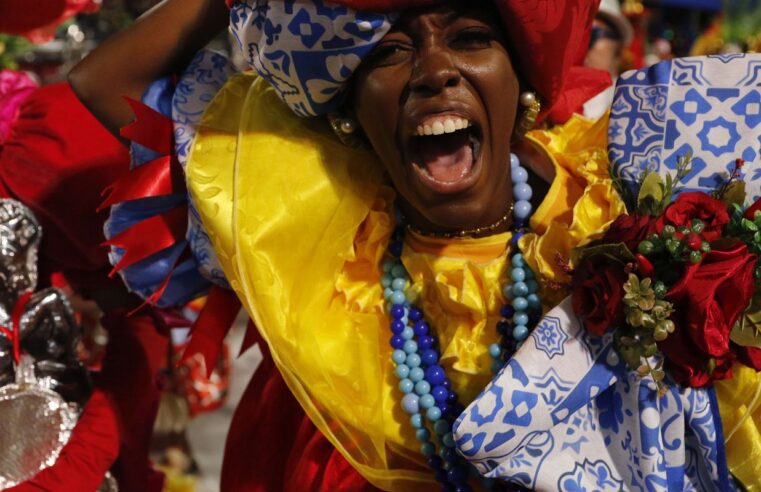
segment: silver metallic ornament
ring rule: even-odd
[[[67,297],[60,290],[51,288],[34,293],[38,280],[37,257],[42,231],[32,212],[20,202],[10,199],[0,199],[0,323],[12,337],[17,337],[21,355],[19,360],[15,361],[13,340],[0,334],[0,446],[0,490],[27,480],[56,462],[61,450],[68,441],[76,424],[80,409],[89,396],[91,385],[88,373],[76,357],[76,348],[81,330],[75,319]],[[106,481],[108,491],[115,491],[115,483]],[[24,309],[14,318],[14,309]],[[25,304],[17,306],[21,298]]]
[[[78,418],[77,406],[66,402],[59,394],[39,382],[35,377],[32,358],[24,354],[16,371],[16,382],[0,388],[0,440],[3,444],[0,448],[0,489],[8,488],[29,479],[45,468],[55,463],[61,450],[68,441]]]

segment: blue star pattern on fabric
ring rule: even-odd
[[[362,12],[320,0],[294,0],[286,1],[247,0],[237,2],[231,9],[231,30],[249,64],[263,78],[267,80],[294,112],[300,116],[308,117],[336,110],[342,102],[344,85],[365,56],[389,30],[394,19],[393,15]],[[290,36],[279,36],[285,31],[290,32]]]
[[[550,359],[557,355],[563,355],[563,345],[568,338],[566,334],[560,328],[560,320],[548,316],[541,321],[536,328],[533,333],[537,347],[545,352]]]
[[[454,433],[458,449],[482,474],[534,490],[613,491],[734,490],[724,463],[719,418],[712,389],[679,388],[671,380],[666,394],[660,397],[652,380],[641,378],[627,368],[613,349],[612,337],[592,337],[573,314],[570,298],[547,314],[554,329],[563,332],[563,352],[546,351],[540,336],[535,332],[483,392],[455,422]]]
[[[738,54],[679,59],[662,62],[651,67],[623,74],[618,81],[610,118],[609,146],[612,174],[620,178],[635,193],[637,180],[644,170],[674,173],[678,158],[690,152],[693,156],[691,173],[686,177],[683,191],[703,190],[717,186],[727,179],[736,159],[741,158],[749,162],[744,172],[757,173],[761,163],[761,54]],[[761,197],[761,181],[753,179],[746,183],[748,199],[755,200]]]

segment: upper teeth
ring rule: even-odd
[[[471,122],[463,118],[447,118],[447,119],[435,121],[431,124],[427,124],[419,125],[416,130],[416,136],[431,135],[439,135],[454,132],[471,126]]]

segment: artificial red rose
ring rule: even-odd
[[[662,216],[658,219],[657,228],[658,234],[662,231],[664,226],[669,224],[675,227],[690,227],[693,219],[700,219],[706,225],[701,237],[710,243],[722,237],[724,227],[729,223],[730,218],[725,204],[702,192],[686,192],[679,195],[673,203],[669,205]]]
[[[760,199],[755,202],[746,210],[744,215],[746,219],[752,220],[756,219],[755,218],[755,212],[757,211],[761,211],[761,199]]]
[[[715,250],[705,256],[701,263],[687,266],[682,277],[669,291],[665,299],[673,303],[675,311],[671,318],[677,329],[659,346],[667,360],[667,368],[678,383],[693,387],[704,386],[715,380],[731,377],[731,365],[735,357],[730,347],[730,331],[751,300],[754,289],[754,272],[757,256],[749,252],[745,244],[739,243],[728,250]],[[711,370],[711,365],[715,365],[715,369]]]
[[[618,217],[610,226],[603,239],[605,243],[624,243],[631,252],[636,252],[640,242],[644,240],[649,236],[656,232],[656,218],[649,215],[625,214]]]
[[[623,298],[625,294],[623,287],[628,278],[623,263],[605,255],[600,254],[586,258],[574,272],[572,284],[572,303],[575,314],[584,321],[585,325],[590,332],[601,337],[610,328],[620,325],[623,321]]]

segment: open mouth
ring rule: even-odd
[[[468,119],[460,116],[438,115],[426,119],[418,125],[410,143],[410,156],[412,166],[422,183],[440,193],[452,193],[461,191],[467,188],[477,179],[480,166],[481,133],[479,127]]]

